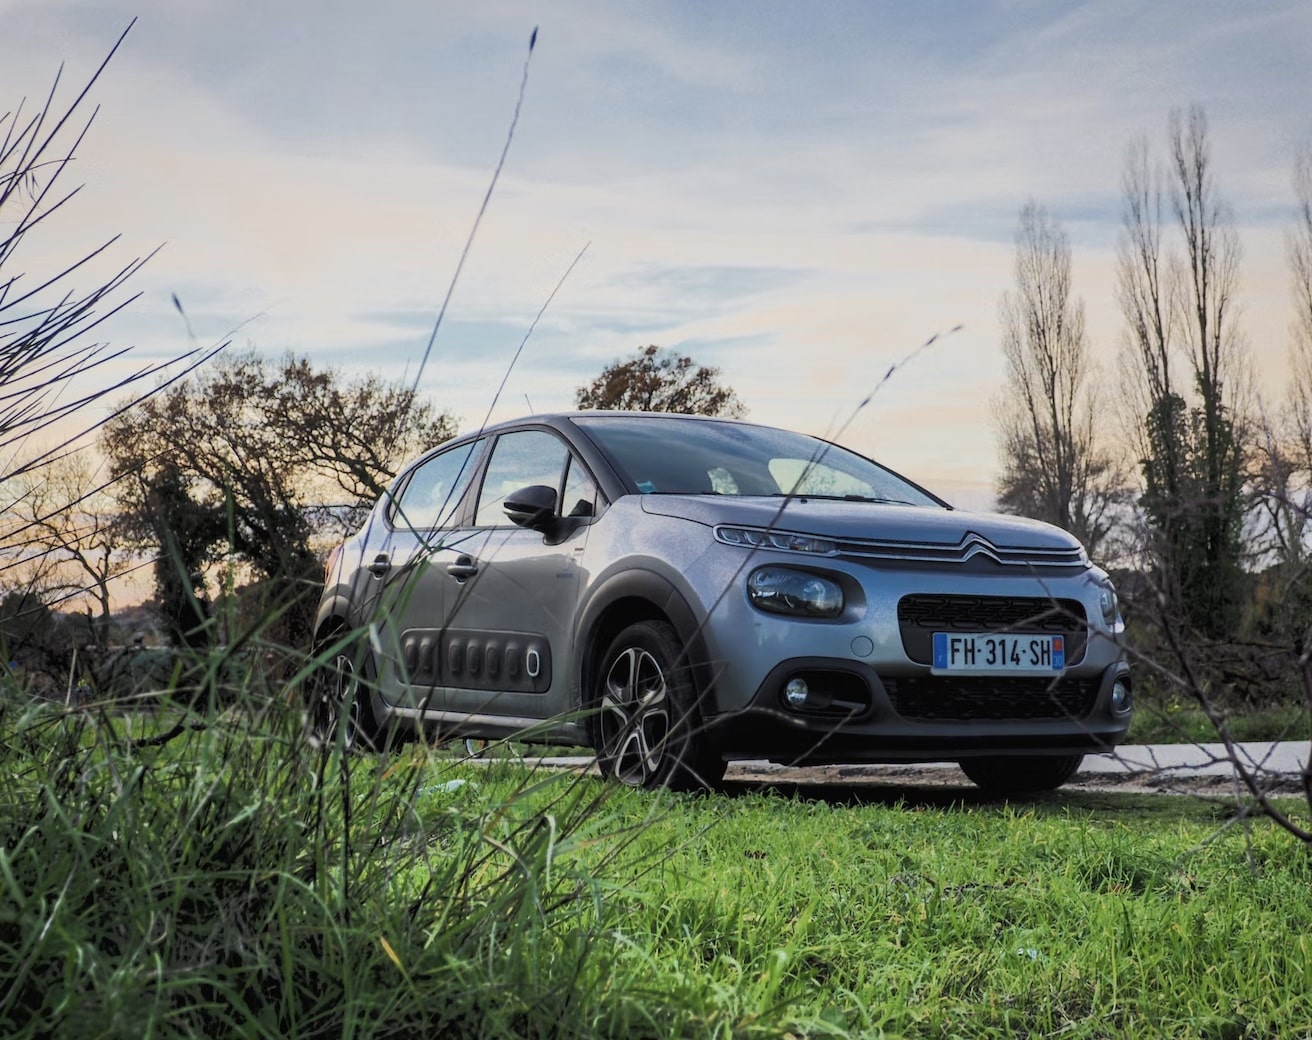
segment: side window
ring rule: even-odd
[[[565,488],[559,511],[565,517],[595,517],[599,510],[599,495],[598,488],[585,468],[576,459],[571,457],[565,483]]]
[[[395,527],[419,530],[448,525],[475,471],[479,453],[484,443],[480,440],[443,451],[420,464],[405,485],[392,509],[390,519]]]
[[[559,438],[545,431],[527,430],[502,435],[496,440],[479,496],[475,526],[513,526],[502,507],[506,496],[529,485],[543,485],[559,490],[569,454],[566,446]]]

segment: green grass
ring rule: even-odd
[[[1220,740],[1215,726],[1201,709],[1177,699],[1140,699],[1135,709],[1127,742],[1135,744],[1214,743]],[[1250,709],[1222,711],[1226,726],[1233,739],[1240,741],[1308,740],[1312,735],[1312,726],[1306,706],[1298,703]]]
[[[404,749],[389,756],[344,758],[307,747],[294,706],[277,697],[220,714],[196,714],[168,743],[152,744],[184,716],[166,712],[154,726],[110,712],[6,707],[0,726],[0,1016],[6,1036],[490,1037],[1209,1036],[1312,1036],[1312,862],[1307,849],[1259,819],[1236,822],[1236,805],[1175,797],[1062,793],[1027,803],[996,803],[954,792],[753,791],[741,786],[711,797],[640,793],[502,757],[471,764],[452,750]]]
[[[767,792],[700,798],[617,794],[607,803],[612,824],[642,826],[631,855],[650,866],[615,889],[611,911],[597,922],[612,929],[611,985],[653,994],[652,1007],[665,1006],[664,1027],[684,1035],[822,1035],[1013,1036],[1019,1035],[1272,1036],[1312,1031],[1312,939],[1312,874],[1306,850],[1265,826],[1229,827],[1230,807],[1181,798],[1057,795],[1035,804],[858,802],[786,798]]]

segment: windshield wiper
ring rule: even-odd
[[[892,498],[868,496],[856,494],[816,494],[807,493],[793,495],[798,500],[844,501],[881,504],[914,505],[912,503],[902,500]]]

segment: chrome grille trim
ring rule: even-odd
[[[841,540],[836,543],[839,555],[903,562],[964,564],[979,554],[1003,566],[1085,568],[1090,564],[1083,548],[1066,548],[1052,549],[1037,547],[998,547],[982,536],[968,531],[957,544],[876,539]]]

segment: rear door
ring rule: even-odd
[[[475,440],[438,451],[415,467],[387,514],[389,534],[383,551],[366,564],[376,585],[377,604],[373,612],[373,631],[378,658],[380,690],[390,703],[434,709],[442,707],[439,646],[450,582],[447,570],[461,554],[459,540],[470,533],[458,524],[486,440]]]

